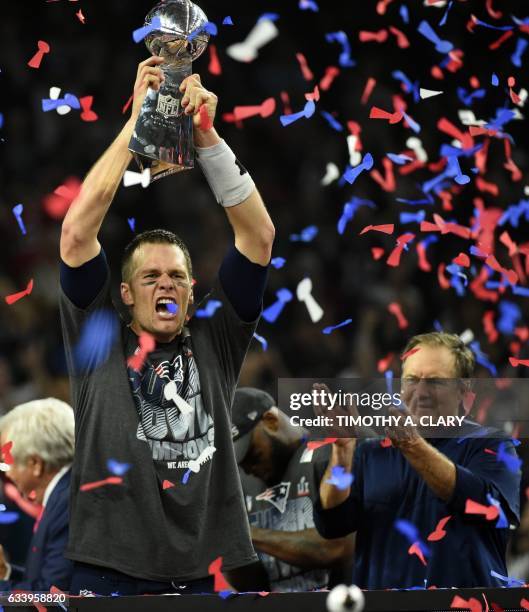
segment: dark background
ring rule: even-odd
[[[524,19],[529,12],[528,2],[491,2],[504,15],[498,20],[488,13],[486,1],[453,1],[445,27],[438,26],[445,9],[394,0],[380,16],[376,1],[320,2],[320,12],[302,11],[296,2],[202,1],[201,6],[220,31],[211,41],[217,48],[223,72],[217,77],[208,72],[209,50],[193,65],[207,87],[220,97],[216,127],[251,173],[276,225],[274,256],[288,260],[282,270],[271,268],[264,306],[274,303],[276,290],[285,286],[293,292],[305,276],[312,278],[314,298],[324,307],[324,319],[313,325],[304,306],[293,298],[274,325],[262,321],[256,331],[269,342],[266,351],[254,340],[241,375],[241,384],[262,387],[275,395],[277,377],[372,376],[389,368],[400,374],[398,354],[411,335],[438,327],[457,334],[470,329],[500,376],[525,376],[525,369],[509,366],[509,355],[526,356],[524,335],[514,329],[526,327],[527,298],[514,297],[508,287],[495,301],[480,300],[467,288],[464,296],[439,286],[436,269],[476,243],[446,234],[427,249],[432,273],[421,272],[417,264],[416,244],[430,234],[421,233],[418,224],[399,225],[399,212],[417,212],[421,207],[397,202],[397,198],[422,199],[421,184],[439,172],[427,167],[402,177],[395,165],[396,191],[387,193],[365,172],[353,184],[321,186],[327,163],[334,162],[343,173],[349,160],[346,140],[348,120],[359,123],[364,153],[370,151],[380,172],[385,153],[405,152],[407,138],[415,134],[404,124],[368,119],[372,105],[391,111],[395,94],[406,100],[408,113],[423,127],[420,137],[432,163],[439,161],[439,146],[452,140],[436,128],[442,116],[464,131],[456,112],[466,107],[457,97],[458,86],[471,91],[470,78],[476,77],[487,94],[470,107],[478,118],[491,119],[499,108],[513,108],[506,83],[509,76],[516,77],[515,92],[527,86],[526,63],[517,69],[510,60],[518,39],[529,37],[519,30],[495,52],[488,48],[503,32],[476,26],[472,34],[466,27],[471,14],[496,26],[512,24],[511,14]],[[49,395],[69,399],[57,306],[59,222],[45,212],[42,201],[70,176],[81,180],[126,121],[122,110],[132,91],[138,63],[148,56],[144,43],[134,44],[131,34],[154,4],[149,0],[28,1],[3,3],[0,24],[0,111],[4,117],[0,135],[0,245],[0,297],[21,290],[34,278],[33,294],[11,306],[0,302],[0,414],[22,401]],[[133,237],[126,219],[135,217],[137,232],[163,226],[182,235],[192,253],[198,298],[206,294],[232,238],[231,229],[198,169],[161,180],[144,190],[139,186],[119,189],[100,236],[118,283],[119,262],[124,246]],[[444,190],[452,190],[454,211],[443,212],[439,196],[425,210],[430,221],[434,212],[469,227],[476,197],[482,198],[486,207],[504,209],[522,199],[528,163],[526,118],[508,123],[505,129],[513,138],[513,159],[525,176],[516,183],[505,168],[503,141],[491,138],[485,179],[498,186],[498,196],[478,191],[474,180],[462,188],[449,181]],[[279,92],[287,91],[294,112],[303,109],[305,97],[321,79],[327,66],[338,66],[339,44],[326,42],[325,34],[339,30],[347,32],[356,66],[342,69],[329,91],[322,91],[315,115],[283,128],[278,117],[285,111]],[[238,63],[225,54],[226,47],[243,39],[264,12],[278,13],[279,36],[262,49],[254,63]],[[41,103],[54,85],[79,97],[94,95],[93,109],[100,117],[93,123],[83,122],[75,109],[65,116],[42,111]],[[462,68],[438,81],[430,72],[445,59],[416,29],[423,19],[464,54]],[[236,105],[257,105],[270,96],[276,99],[277,109],[273,117],[247,119],[239,127],[222,119]],[[485,311],[494,310],[496,320],[511,302],[520,310],[519,320],[503,327],[496,342],[489,342],[481,320]],[[416,103],[391,74],[398,69],[425,88],[444,91],[443,95]],[[360,30],[375,31],[393,26],[407,34],[411,47],[400,50],[392,34],[385,43],[359,42]],[[354,196],[371,200],[377,208],[360,208],[342,236],[335,229],[344,204]],[[418,235],[395,269],[384,263],[400,234],[410,231]],[[52,46],[38,70],[27,67],[40,38]],[[289,236],[315,224],[320,231],[312,243],[291,242]],[[401,330],[387,309],[391,301],[400,303],[410,326]],[[359,237],[363,226],[396,222],[393,236],[373,232]],[[496,229],[494,253],[503,266],[513,267],[506,248],[497,241],[502,230]],[[23,202],[27,236],[21,234],[11,208]],[[295,55],[304,53],[315,79],[304,80]],[[519,245],[527,239],[524,219],[517,229],[505,226]],[[329,111],[344,127],[343,133],[333,130],[319,112]],[[368,77],[378,82],[367,104],[360,101]],[[322,329],[350,317],[353,323],[326,336]],[[484,264],[473,256],[469,280],[477,276]],[[384,248],[385,257],[375,262],[370,251],[375,246]],[[398,11],[407,4],[411,22],[406,26]],[[462,169],[470,174],[474,159],[463,159]],[[500,77],[500,87],[490,86],[492,71]],[[87,21],[83,25],[74,13],[81,9]],[[235,26],[220,25],[227,14]],[[379,359],[395,356],[377,370]],[[480,365],[477,376],[490,375]]]

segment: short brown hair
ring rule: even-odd
[[[454,356],[456,369],[456,377],[461,378],[471,378],[474,371],[475,363],[475,358],[473,353],[469,347],[467,347],[458,335],[444,332],[431,332],[414,336],[408,342],[402,354],[405,355],[420,344],[431,346],[446,346]]]
[[[137,235],[125,248],[121,264],[122,281],[129,283],[132,275],[132,261],[134,253],[142,244],[169,244],[174,245],[181,249],[184,255],[189,278],[192,279],[192,264],[190,255],[187,247],[183,241],[175,233],[162,229],[156,229],[143,232]]]

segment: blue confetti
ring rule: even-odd
[[[471,106],[474,99],[483,99],[486,94],[486,89],[480,89],[468,91],[462,87],[457,87],[456,92],[459,99],[463,105],[467,106]]]
[[[526,50],[528,45],[528,41],[520,37],[517,42],[515,50],[511,57],[511,61],[516,67],[520,68],[522,65],[522,56]]]
[[[117,476],[122,476],[131,468],[131,464],[127,463],[121,463],[114,459],[109,459],[107,462],[107,469],[113,474]]]
[[[168,303],[166,304],[166,308],[171,314],[175,314],[177,312],[178,308],[178,304],[172,303]]]
[[[209,318],[213,316],[217,309],[221,307],[223,303],[218,300],[208,300],[204,307],[200,309],[196,310],[195,315],[198,318]]]
[[[312,117],[315,111],[315,104],[313,100],[309,100],[305,105],[303,110],[299,112],[280,116],[280,121],[283,127],[285,127],[293,123],[303,117],[308,118]]]
[[[450,0],[443,16],[440,22],[439,21],[439,26],[441,26],[441,27],[445,25],[447,20],[448,14],[451,9],[453,4],[453,0]]]
[[[11,524],[19,520],[20,516],[18,512],[11,512],[7,511],[9,512],[0,512],[0,524]]]
[[[419,538],[419,534],[418,530],[414,524],[404,519],[398,519],[395,523],[395,528],[402,534],[406,537],[411,544],[415,543]]]
[[[271,260],[271,264],[275,269],[279,269],[283,267],[286,262],[286,259],[282,257],[276,257]]]
[[[337,230],[340,235],[344,235],[343,234],[349,221],[352,220],[358,209],[362,206],[368,206],[369,208],[376,209],[376,205],[372,201],[358,198],[354,196],[349,201],[345,203],[343,209],[342,214],[338,222],[337,226]]]
[[[386,386],[388,394],[393,394],[393,382],[394,374],[392,370],[388,368],[385,373]],[[404,410],[404,408],[401,409]]]
[[[521,310],[517,304],[503,299],[499,304],[499,318],[496,327],[501,334],[509,335],[513,334],[516,327],[522,316]]]
[[[322,331],[322,333],[327,335],[331,333],[334,330],[343,327],[352,323],[352,319],[349,318],[338,324],[334,326],[325,327]]]
[[[336,32],[329,33],[325,35],[325,37],[327,42],[338,42],[342,46],[342,50],[339,56],[338,64],[342,67],[352,67],[356,65],[356,62],[350,57],[351,49],[349,41],[346,33],[342,31],[338,31]]]
[[[409,12],[407,6],[403,4],[403,5],[400,6],[399,15],[400,13],[401,18],[405,24],[409,24]]]
[[[261,343],[262,346],[264,351],[266,351],[268,347],[268,343],[266,339],[256,333],[254,333],[253,336],[257,341]]]
[[[354,167],[349,167],[344,173],[343,177],[348,183],[353,184],[358,177],[364,170],[368,171],[372,168],[374,163],[372,155],[370,153],[366,153],[360,164]]]
[[[77,97],[72,94],[67,93],[63,98],[59,98],[54,100],[50,99],[42,99],[42,109],[45,113],[56,109],[61,106],[66,105],[73,109],[81,109],[80,103]]]
[[[12,209],[12,211],[16,219],[20,229],[23,235],[26,235],[26,229],[22,218],[23,208],[24,210],[23,204],[16,204]]]
[[[135,218],[127,218],[128,224],[132,232],[136,231],[135,230]]]
[[[285,288],[281,288],[276,292],[277,300],[271,305],[265,309],[262,313],[262,318],[270,323],[274,323],[277,319],[281,313],[286,303],[290,302],[293,298],[293,295],[291,291]]]
[[[299,8],[302,10],[310,10],[314,12],[319,12],[319,8],[315,1],[313,0],[299,0]]]
[[[219,592],[219,596],[223,599],[225,600],[226,599],[233,595],[235,595],[235,592],[230,590],[223,590]]]
[[[399,219],[401,224],[414,223],[420,223],[425,220],[426,214],[424,210],[421,210],[416,213],[404,212],[400,212]]]
[[[223,25],[230,25],[230,26],[234,25],[232,20],[231,16],[227,16],[223,19],[222,24]]]
[[[141,27],[133,31],[132,36],[135,43],[142,41],[151,31],[161,28],[161,22],[160,17],[155,17],[150,24]]]
[[[505,442],[501,442],[498,447],[497,458],[498,461],[504,463],[508,470],[513,473],[517,473],[520,471],[523,461],[515,454],[507,452]]]
[[[218,32],[218,29],[215,23],[208,21],[201,26],[195,30],[190,33],[187,37],[187,39],[189,42],[193,40],[201,33],[204,31],[210,35],[216,36]]]
[[[481,349],[479,341],[472,341],[469,346],[474,353],[476,358],[477,363],[489,370],[493,377],[497,377],[497,370],[495,366],[490,361],[485,353]]]
[[[494,73],[493,72],[491,79],[491,84],[496,87],[499,85],[499,80],[498,76]]]
[[[399,155],[391,153],[386,153],[386,156],[393,162],[398,165],[403,165],[412,161],[414,161],[412,158],[405,155]]]
[[[3,127],[4,123],[4,116],[1,112],[0,114],[0,130]]]
[[[336,486],[337,489],[341,490],[345,490],[350,487],[354,479],[354,475],[348,472],[346,472],[343,466],[338,465],[332,467],[331,474],[331,478],[325,481],[327,483]]]
[[[444,41],[440,39],[428,22],[423,20],[419,25],[418,32],[428,39],[431,42],[435,45],[435,50],[443,54],[447,54],[453,50],[453,44],[448,41]]]
[[[339,132],[343,132],[344,128],[331,114],[325,111],[320,111],[320,113],[326,120],[333,129]]]
[[[278,20],[280,17],[279,13],[265,12],[258,18],[257,23],[262,22],[260,21],[266,20],[274,22]]]
[[[107,360],[110,354],[111,349],[118,335],[119,327],[119,322],[114,311],[107,309],[99,309],[89,315],[81,330],[79,342],[74,350],[74,358],[76,366],[81,369],[95,369]]]
[[[487,23],[479,19],[474,16],[472,16],[472,21],[477,25],[491,29],[501,31],[506,31],[513,30],[515,26],[495,26]]]
[[[507,583],[506,587],[513,587],[520,586],[520,587],[525,585],[525,581],[501,575],[493,570],[491,570],[490,573],[491,576],[499,579]]]
[[[419,103],[421,99],[420,96],[420,89],[418,81],[412,82],[402,70],[396,70],[391,73],[391,76],[401,82],[404,90],[407,94],[413,92],[413,98],[415,103]]]
[[[189,468],[183,475],[182,480],[182,484],[187,484],[191,474],[191,470]]]
[[[299,235],[295,234],[291,234],[289,238],[293,243],[298,241],[303,242],[311,242],[317,235],[319,231],[317,226],[312,225],[303,229]]]

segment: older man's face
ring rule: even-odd
[[[418,345],[418,351],[410,355],[403,364],[401,394],[406,405],[413,416],[420,417],[424,415],[443,416],[457,415],[463,395],[462,387],[456,373],[455,357],[447,347],[441,346]]]

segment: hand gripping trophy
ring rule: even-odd
[[[194,166],[193,127],[193,119],[191,115],[185,115],[181,106],[182,94],[179,90],[180,83],[192,73],[192,61],[198,58],[207,47],[209,36],[205,28],[208,21],[204,12],[195,4],[189,0],[163,0],[148,13],[145,20],[145,26],[156,24],[155,28],[147,36],[145,40],[147,47],[152,54],[163,57],[165,61],[161,66],[165,76],[165,80],[157,92],[149,88],[141,109],[129,146],[141,170],[150,167],[153,180]]]

